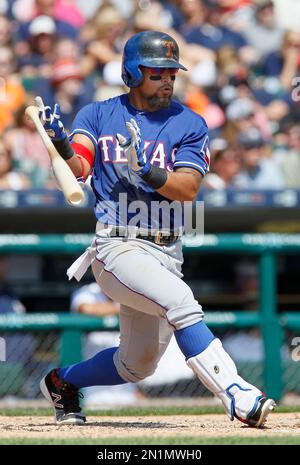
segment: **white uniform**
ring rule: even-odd
[[[115,356],[115,362],[120,376],[130,382],[136,382],[150,375],[154,372],[158,362],[165,351],[173,333],[174,329],[180,329],[200,321],[203,315],[202,307],[196,301],[190,288],[182,280],[181,268],[183,260],[181,240],[169,246],[159,246],[148,241],[138,239],[110,238],[109,229],[100,231],[96,236],[92,246],[68,269],[68,276],[80,280],[87,268],[91,263],[96,282],[111,299],[121,303],[120,316],[120,328],[121,332],[120,347]]]

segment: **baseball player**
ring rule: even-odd
[[[90,359],[74,365],[52,370],[41,380],[41,392],[54,406],[56,423],[81,424],[87,421],[79,406],[79,388],[137,382],[153,373],[173,334],[187,364],[206,387],[221,400],[230,419],[236,418],[252,427],[260,427],[276,403],[238,375],[234,362],[224,350],[221,341],[213,335],[203,320],[204,315],[201,305],[196,301],[190,288],[181,280],[182,250],[180,236],[182,230],[173,217],[168,232],[164,230],[160,216],[153,222],[149,215],[142,215],[138,225],[130,225],[133,207],[137,201],[148,207],[155,201],[178,202],[192,201],[196,198],[202,179],[209,169],[207,126],[203,118],[178,102],[172,100],[173,88],[177,72],[186,69],[179,61],[178,45],[173,38],[163,32],[145,31],[132,36],[124,46],[122,78],[130,89],[129,93],[101,102],[94,102],[81,109],[74,120],[69,142],[59,116],[59,106],[55,105],[54,111],[43,104],[41,98],[36,98],[41,120],[60,154],[67,162],[76,176],[85,178],[92,172],[91,185],[95,195],[96,234],[93,243],[67,271],[70,280],[73,276],[79,281],[90,265],[99,285],[110,298],[120,303],[120,345],[100,352]],[[127,218],[121,211],[121,196],[126,194]]]

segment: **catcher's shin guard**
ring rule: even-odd
[[[274,408],[275,402],[271,399],[267,399],[265,395],[258,389],[254,386],[248,383],[238,375],[236,367],[232,359],[225,351],[219,339],[214,339],[206,349],[198,355],[187,360],[188,365],[204,385],[221,400],[225,408],[227,414],[232,421],[235,417],[250,426],[257,427],[261,427],[272,409]]]

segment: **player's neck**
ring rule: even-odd
[[[157,109],[149,108],[149,104],[147,100],[145,99],[139,94],[131,90],[128,95],[129,102],[136,110],[141,111],[154,111]]]

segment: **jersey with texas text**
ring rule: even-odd
[[[133,117],[139,126],[144,143],[144,149],[147,157],[152,164],[170,172],[182,167],[187,167],[198,171],[204,176],[209,170],[209,156],[207,126],[203,118],[178,102],[172,101],[170,107],[151,112],[137,110],[130,104],[128,95],[126,94],[105,101],[92,103],[81,109],[73,122],[70,139],[76,134],[86,135],[94,143],[95,155],[91,184],[96,198],[95,207],[95,214],[100,223],[127,226],[135,220],[140,228],[153,228],[162,229],[163,221],[161,213],[157,215],[151,215],[151,205],[164,201],[172,204],[172,201],[164,197],[146,184],[140,176],[128,168],[128,163],[123,150],[115,136],[119,133],[126,137],[130,135],[125,124]],[[177,229],[174,224],[173,216],[171,227]],[[138,210],[140,214],[139,221],[136,220]],[[140,209],[147,213],[141,215]]]

